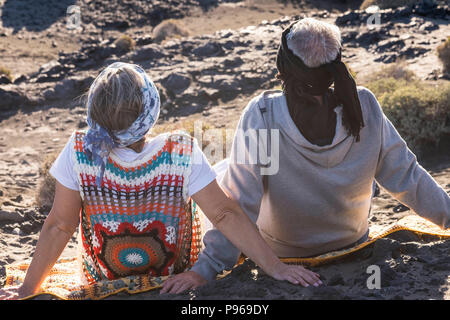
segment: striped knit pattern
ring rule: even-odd
[[[106,279],[112,280],[131,275],[148,274],[152,276],[162,276],[181,272],[195,264],[201,245],[200,221],[194,203],[187,195],[187,187],[191,169],[192,139],[189,135],[179,132],[157,137],[161,142],[154,152],[145,156],[141,161],[130,163],[123,162],[112,153],[109,157],[100,188],[96,185],[95,181],[99,168],[90,161],[83,147],[84,132],[75,132],[73,136],[73,160],[83,202],[80,218],[80,265],[85,282],[91,284]]]

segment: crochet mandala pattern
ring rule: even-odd
[[[132,275],[147,274],[154,277],[165,276],[181,272],[192,266],[196,260],[201,247],[199,218],[192,206],[192,201],[187,196],[187,186],[191,170],[192,138],[182,133],[166,134],[161,147],[137,162],[127,163],[111,155],[108,160],[100,188],[96,185],[95,178],[99,167],[92,163],[83,147],[84,132],[74,132],[74,169],[78,177],[83,204],[80,219],[82,251],[80,260],[85,282],[91,284],[104,280],[113,280]]]

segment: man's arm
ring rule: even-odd
[[[263,188],[261,178],[255,171],[260,169],[254,166],[230,164],[221,183],[222,188],[232,198],[236,200],[249,218],[255,223],[257,219],[261,200],[263,192]],[[215,279],[216,275],[222,271],[231,269],[237,262],[241,252],[215,227],[207,232],[203,239],[205,248],[200,254],[198,260],[191,270],[199,274],[209,281]]]
[[[252,164],[247,161],[250,157],[249,153],[251,149],[250,143],[254,143],[255,141],[250,142],[250,138],[245,136],[252,130],[256,130],[265,128],[264,121],[258,107],[258,96],[252,100],[244,111],[237,128],[232,146],[229,164],[228,168],[223,178],[220,182],[222,189],[232,198],[237,201],[248,217],[255,223],[258,217],[262,197],[264,192],[263,187],[262,177],[260,173],[260,167],[256,164]],[[209,281],[215,279],[217,274],[234,267],[238,260],[240,252],[218,229],[214,228],[205,233],[203,240],[205,248],[200,254],[198,260],[191,270],[197,273]],[[243,164],[239,159],[243,159],[242,154],[247,160]]]
[[[408,148],[406,144],[388,118],[383,114],[381,134],[381,139],[382,145],[379,160],[375,177],[378,183],[398,200],[415,211],[419,215],[429,220],[443,228],[450,228],[450,197],[436,182],[424,168],[417,163],[416,157]]]

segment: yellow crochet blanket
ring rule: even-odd
[[[50,294],[64,300],[80,300],[89,299],[96,300],[105,298],[123,291],[133,294],[144,292],[160,288],[167,277],[133,276],[111,281],[102,281],[90,286],[83,285],[79,282],[80,277],[77,272],[78,268],[76,258],[62,259],[57,262],[42,286],[42,291],[36,295],[46,294]],[[356,246],[343,250],[335,251],[311,258],[283,258],[282,261],[291,264],[300,264],[310,266],[315,266],[331,262],[355,252],[388,235],[401,230],[407,230],[420,235],[429,235],[444,239],[450,238],[450,230],[443,230],[430,222],[418,216],[412,215],[403,218],[392,225],[385,228],[371,228],[368,240]],[[6,267],[7,278],[6,283],[6,287],[20,284],[23,280],[29,265],[30,264],[25,263],[17,265],[11,265]],[[35,296],[24,298],[29,299]],[[243,262],[241,258],[239,264]]]

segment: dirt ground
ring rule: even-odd
[[[250,261],[236,268],[226,277],[180,296],[161,295],[156,291],[131,296],[124,294],[113,296],[108,299],[334,299],[450,299],[450,242],[429,237],[420,237],[408,232],[399,232],[337,263],[314,268],[321,276],[325,285],[318,288],[304,288],[286,283],[276,281],[266,275]],[[21,111],[0,122],[0,211],[34,210],[36,190],[40,181],[39,168],[45,157],[62,149],[74,129],[85,128],[85,108],[78,106],[69,109],[47,105],[30,111]],[[290,3],[285,4],[274,0],[253,1],[227,3],[205,12],[199,8],[181,20],[194,36],[226,29],[235,29],[288,15],[307,13],[313,10],[343,11],[349,7],[340,3],[331,5],[325,1],[311,1],[310,6],[299,7]],[[1,64],[9,67],[15,76],[36,72],[42,64],[52,60],[61,52],[70,52],[78,50],[82,44],[83,35],[55,32],[51,29],[37,32],[23,30],[7,37],[0,36],[0,48]],[[29,233],[22,230],[23,221],[0,227],[0,286],[5,278],[5,265],[26,260],[31,257],[39,235],[39,229],[33,228]],[[234,128],[242,110],[254,95],[239,95],[233,100],[219,105],[212,109],[180,119],[167,117],[161,120],[158,125],[180,127],[192,120],[201,119],[218,127]],[[383,190],[374,200],[372,212],[369,218],[371,226],[386,226],[406,215],[414,213],[410,211],[397,212],[400,204]],[[450,151],[444,150],[424,158],[420,161],[446,191],[450,193]],[[350,48],[345,52],[346,61],[362,78],[380,67],[381,63],[366,63],[373,60],[373,54],[360,47]],[[423,58],[408,60],[408,67],[423,78],[440,63],[433,52],[428,52]],[[368,277],[367,268],[370,264],[381,267],[382,283],[380,290],[369,290],[365,284]],[[441,25],[441,28],[427,35],[430,46],[436,46],[450,31],[449,25]],[[62,256],[70,256],[75,253],[76,243],[73,237]],[[130,28],[129,32],[151,32],[151,27]],[[106,31],[98,35],[105,38],[119,34],[119,31]]]

